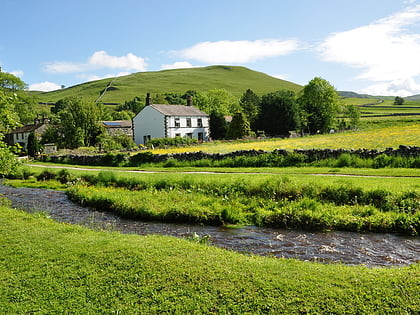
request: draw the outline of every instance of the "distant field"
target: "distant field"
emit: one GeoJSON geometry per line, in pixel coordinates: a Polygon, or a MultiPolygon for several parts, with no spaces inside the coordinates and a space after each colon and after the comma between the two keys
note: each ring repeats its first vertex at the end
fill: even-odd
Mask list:
{"type": "Polygon", "coordinates": [[[384,149],[390,147],[396,148],[400,145],[420,146],[420,129],[418,124],[399,125],[358,131],[324,135],[319,135],[290,139],[272,139],[244,142],[222,142],[206,143],[198,146],[167,149],[155,149],[152,153],[160,153],[197,151],[201,151],[215,153],[231,152],[241,150],[248,150],[253,149],[257,150],[272,151],[275,149],[284,149],[288,150],[301,149],[324,148],[337,149],[341,148],[346,149],[356,149],[360,148],[375,149],[384,149]]]}

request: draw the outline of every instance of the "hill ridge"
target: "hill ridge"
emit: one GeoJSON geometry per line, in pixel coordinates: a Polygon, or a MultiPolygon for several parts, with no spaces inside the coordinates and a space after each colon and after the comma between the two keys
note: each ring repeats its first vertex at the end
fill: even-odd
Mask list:
{"type": "Polygon", "coordinates": [[[167,70],[140,72],[134,73],[129,75],[98,80],[83,83],[63,89],[50,92],[46,92],[37,94],[42,102],[54,102],[65,97],[77,95],[93,101],[100,98],[102,102],[113,103],[120,103],[132,99],[136,96],[141,96],[149,92],[153,94],[170,93],[184,93],[189,90],[195,90],[199,92],[205,92],[212,89],[219,89],[223,88],[235,95],[240,97],[248,88],[260,95],[282,89],[288,89],[297,92],[301,90],[302,86],[295,83],[273,77],[267,74],[239,66],[216,65],[212,66],[167,70]]]}

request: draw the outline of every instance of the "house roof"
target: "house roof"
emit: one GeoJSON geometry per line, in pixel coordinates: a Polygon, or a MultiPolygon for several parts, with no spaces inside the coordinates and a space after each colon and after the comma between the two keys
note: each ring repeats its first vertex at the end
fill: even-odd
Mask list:
{"type": "Polygon", "coordinates": [[[207,116],[209,115],[205,113],[198,109],[193,106],[177,105],[168,105],[154,104],[149,105],[161,113],[167,116],[207,116]]]}
{"type": "Polygon", "coordinates": [[[102,121],[102,124],[107,128],[131,128],[132,126],[132,121],[130,120],[120,120],[116,121],[102,121]]]}
{"type": "Polygon", "coordinates": [[[9,134],[27,133],[33,132],[35,131],[44,125],[46,125],[43,123],[38,123],[36,124],[28,125],[21,127],[15,129],[10,132],[9,134]]]}

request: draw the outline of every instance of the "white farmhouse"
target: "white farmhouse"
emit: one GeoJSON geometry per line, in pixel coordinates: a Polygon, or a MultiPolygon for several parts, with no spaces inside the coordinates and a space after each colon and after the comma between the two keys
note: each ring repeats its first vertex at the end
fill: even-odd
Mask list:
{"type": "Polygon", "coordinates": [[[209,139],[209,115],[192,106],[192,98],[188,98],[187,105],[163,105],[153,104],[148,93],[146,100],[146,105],[133,119],[134,140],[136,144],[146,144],[150,139],[157,138],[189,137],[201,141],[205,141],[209,139]]]}

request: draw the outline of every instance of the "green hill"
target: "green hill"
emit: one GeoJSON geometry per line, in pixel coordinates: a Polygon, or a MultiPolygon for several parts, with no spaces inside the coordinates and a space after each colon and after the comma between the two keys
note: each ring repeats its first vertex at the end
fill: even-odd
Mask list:
{"type": "Polygon", "coordinates": [[[298,92],[302,87],[298,84],[275,78],[260,72],[254,71],[244,67],[232,66],[211,66],[207,67],[167,70],[152,72],[141,72],[119,77],[100,80],[85,83],[56,91],[42,93],[38,94],[41,102],[54,102],[65,97],[77,95],[82,96],[86,99],[94,101],[108,88],[100,100],[105,103],[121,103],[127,100],[130,100],[136,96],[141,96],[149,92],[153,94],[162,93],[184,93],[188,90],[194,90],[202,92],[217,88],[223,88],[237,96],[242,95],[247,89],[251,89],[258,94],[264,94],[282,89],[288,89],[298,92]]]}

